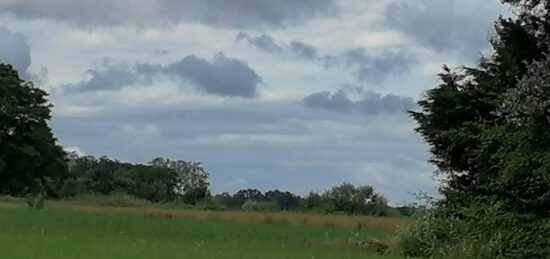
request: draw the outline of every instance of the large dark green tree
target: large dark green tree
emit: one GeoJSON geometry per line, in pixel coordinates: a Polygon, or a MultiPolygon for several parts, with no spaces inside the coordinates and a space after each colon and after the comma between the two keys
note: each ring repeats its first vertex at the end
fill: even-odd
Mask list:
{"type": "Polygon", "coordinates": [[[64,160],[65,154],[62,148],[56,144],[56,140],[47,122],[51,117],[51,106],[46,99],[47,93],[29,82],[22,80],[12,66],[0,62],[0,193],[16,195],[21,195],[29,193],[46,192],[60,184],[67,174],[67,167],[64,160]]]}
{"type": "MultiPolygon", "coordinates": [[[[477,67],[446,68],[440,75],[441,84],[428,92],[419,102],[420,110],[410,114],[418,123],[417,130],[431,147],[432,161],[439,168],[438,173],[445,176],[446,182],[440,189],[445,198],[437,204],[441,217],[456,219],[460,222],[467,222],[464,232],[475,242],[479,249],[477,256],[482,254],[488,258],[538,258],[549,252],[550,241],[541,241],[538,237],[548,225],[550,210],[550,114],[548,54],[550,50],[550,6],[546,0],[502,0],[511,5],[517,14],[514,18],[500,18],[496,23],[494,36],[491,42],[494,49],[493,56],[481,60],[477,67]],[[481,236],[496,245],[482,248],[481,236]],[[513,230],[511,226],[520,221],[525,221],[524,225],[513,230]],[[502,225],[509,219],[508,226],[499,226],[498,217],[502,225]],[[493,206],[492,213],[487,212],[487,206],[493,206]],[[482,225],[492,220],[492,224],[482,225]],[[487,232],[480,232],[486,227],[487,232]]],[[[459,223],[448,221],[449,225],[459,223]]]]}
{"type": "MultiPolygon", "coordinates": [[[[492,57],[483,59],[478,66],[473,68],[465,67],[454,70],[445,67],[440,76],[442,83],[436,88],[428,91],[425,97],[418,102],[422,111],[412,112],[412,116],[418,123],[418,130],[431,147],[432,161],[439,167],[439,172],[448,177],[448,183],[442,188],[449,204],[458,205],[466,204],[474,198],[491,198],[504,199],[511,209],[520,212],[540,213],[548,216],[548,210],[540,206],[533,206],[532,202],[545,206],[550,206],[549,188],[541,188],[540,181],[533,181],[534,173],[542,164],[532,161],[523,161],[530,166],[520,168],[516,166],[518,156],[529,156],[533,159],[541,159],[531,155],[543,151],[550,151],[550,143],[546,131],[542,130],[539,121],[533,124],[517,123],[522,120],[534,116],[537,111],[533,109],[525,109],[521,115],[513,111],[516,107],[522,107],[530,102],[529,98],[517,95],[539,95],[535,91],[516,93],[521,80],[529,80],[528,67],[534,62],[546,60],[550,42],[550,24],[547,19],[549,6],[543,1],[504,1],[516,5],[520,14],[516,19],[500,19],[496,26],[496,34],[492,41],[495,51],[492,57]]],[[[539,99],[545,96],[534,97],[539,99]]]]}

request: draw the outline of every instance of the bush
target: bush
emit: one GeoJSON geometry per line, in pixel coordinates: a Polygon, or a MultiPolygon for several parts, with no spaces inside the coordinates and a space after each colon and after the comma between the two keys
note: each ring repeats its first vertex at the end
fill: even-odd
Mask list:
{"type": "Polygon", "coordinates": [[[202,201],[210,196],[210,193],[207,187],[202,187],[198,188],[195,188],[188,191],[181,197],[181,199],[184,203],[194,205],[198,202],[202,201]]]}
{"type": "Polygon", "coordinates": [[[372,207],[365,211],[366,214],[382,217],[401,217],[403,216],[399,210],[395,208],[385,205],[378,205],[372,207]]]}
{"type": "Polygon", "coordinates": [[[44,207],[45,198],[46,198],[45,194],[41,193],[39,195],[27,197],[26,202],[29,207],[33,209],[40,210],[44,207]]]}
{"type": "Polygon", "coordinates": [[[547,218],[542,220],[530,215],[521,215],[508,212],[500,205],[489,205],[477,204],[465,209],[455,210],[447,208],[435,208],[419,218],[416,224],[412,226],[401,234],[400,246],[405,256],[432,258],[546,258],[550,251],[550,241],[547,236],[550,231],[550,222],[547,218]]]}
{"type": "Polygon", "coordinates": [[[278,203],[273,201],[269,202],[248,201],[243,204],[242,209],[244,210],[251,211],[272,212],[280,211],[281,209],[278,203]]]}
{"type": "Polygon", "coordinates": [[[199,201],[195,206],[195,208],[203,210],[221,211],[225,211],[230,209],[225,205],[215,201],[216,200],[210,199],[206,199],[202,201],[199,201]]]}
{"type": "Polygon", "coordinates": [[[59,197],[63,198],[72,197],[73,197],[79,194],[83,194],[88,192],[84,181],[80,179],[68,179],[66,180],[65,180],[60,190],[59,191],[59,197]]]}
{"type": "Polygon", "coordinates": [[[138,207],[152,204],[151,202],[144,200],[122,193],[106,195],[96,195],[90,194],[78,195],[70,199],[71,201],[91,203],[97,205],[109,206],[120,207],[138,207]]]}

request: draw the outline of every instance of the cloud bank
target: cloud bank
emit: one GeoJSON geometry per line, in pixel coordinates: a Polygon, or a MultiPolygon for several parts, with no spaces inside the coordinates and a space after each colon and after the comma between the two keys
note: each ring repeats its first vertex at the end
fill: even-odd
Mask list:
{"type": "Polygon", "coordinates": [[[51,19],[84,27],[105,26],[136,25],[151,25],[164,23],[197,22],[216,27],[251,28],[282,28],[289,25],[296,24],[321,16],[335,15],[339,9],[338,0],[279,0],[275,1],[269,0],[234,0],[230,1],[208,0],[152,0],[148,1],[136,0],[121,0],[117,1],[105,0],[50,0],[46,1],[28,0],[0,1],[0,12],[9,13],[21,19],[51,19]]]}
{"type": "Polygon", "coordinates": [[[353,98],[349,92],[342,89],[335,92],[324,91],[311,94],[303,99],[304,104],[306,107],[326,110],[341,113],[351,114],[376,115],[381,114],[404,113],[414,107],[414,101],[412,98],[391,94],[384,95],[373,91],[365,91],[361,88],[356,88],[357,93],[357,97],[353,98]]]}

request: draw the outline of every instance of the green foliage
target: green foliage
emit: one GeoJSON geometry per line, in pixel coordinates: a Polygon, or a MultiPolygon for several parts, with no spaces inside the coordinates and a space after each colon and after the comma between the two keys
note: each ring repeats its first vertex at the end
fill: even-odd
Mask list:
{"type": "Polygon", "coordinates": [[[280,205],[276,202],[275,201],[263,202],[249,200],[242,205],[242,209],[248,211],[270,212],[274,212],[279,211],[281,210],[280,205]]]}
{"type": "Polygon", "coordinates": [[[409,216],[414,216],[425,211],[427,207],[423,206],[419,206],[418,204],[408,204],[410,205],[396,207],[395,209],[397,209],[402,216],[411,217],[409,216]]]}
{"type": "Polygon", "coordinates": [[[115,193],[108,195],[86,194],[77,195],[67,200],[71,202],[89,203],[95,205],[107,206],[118,207],[140,207],[149,205],[153,204],[149,201],[145,200],[123,193],[115,193]]]}
{"type": "Polygon", "coordinates": [[[549,254],[550,240],[547,236],[550,201],[550,106],[548,99],[550,72],[550,33],[549,6],[547,1],[527,0],[504,0],[516,7],[517,17],[508,19],[500,18],[495,27],[496,34],[491,42],[495,51],[491,58],[483,58],[477,67],[472,68],[464,67],[453,70],[446,67],[440,75],[441,85],[428,91],[418,103],[421,110],[410,113],[418,124],[417,130],[431,147],[432,161],[438,168],[438,172],[447,179],[440,189],[444,197],[419,223],[403,236],[402,243],[405,253],[412,256],[443,258],[545,258],[549,254]]]}
{"type": "Polygon", "coordinates": [[[203,186],[205,187],[201,187],[190,189],[182,195],[181,199],[184,203],[189,204],[195,205],[196,203],[206,199],[206,198],[210,196],[210,193],[207,187],[203,186]]]}
{"type": "Polygon", "coordinates": [[[400,245],[405,255],[416,257],[443,258],[544,258],[550,253],[550,245],[548,239],[548,234],[550,230],[550,219],[540,219],[531,215],[522,215],[506,211],[505,205],[496,203],[490,205],[478,202],[467,208],[461,208],[451,211],[440,208],[429,211],[418,219],[417,223],[403,232],[400,241],[400,245]]]}
{"type": "Polygon", "coordinates": [[[300,206],[302,210],[307,211],[313,211],[327,213],[331,211],[334,211],[334,205],[332,204],[328,204],[324,202],[322,197],[318,193],[312,192],[310,192],[304,199],[301,204],[300,206]]]}
{"type": "Polygon", "coordinates": [[[373,187],[369,186],[355,186],[349,183],[345,183],[334,187],[324,192],[322,195],[312,192],[303,200],[301,207],[303,210],[314,211],[324,213],[362,214],[385,216],[388,214],[399,214],[399,212],[391,209],[387,206],[387,200],[382,196],[376,193],[373,187]]]}
{"type": "MultiPolygon", "coordinates": [[[[194,162],[188,162],[180,160],[173,160],[162,158],[154,158],[150,163],[153,167],[158,168],[166,169],[171,171],[174,183],[175,183],[176,193],[181,195],[191,191],[197,193],[196,189],[197,190],[201,190],[203,192],[208,191],[209,185],[209,175],[204,169],[200,163],[194,162]]],[[[196,196],[196,193],[190,196],[196,196]]]]}
{"type": "Polygon", "coordinates": [[[291,210],[295,210],[299,205],[301,201],[301,197],[297,196],[290,192],[286,191],[273,190],[265,193],[265,199],[267,200],[276,202],[279,206],[281,210],[285,210],[286,211],[291,210]]]}
{"type": "Polygon", "coordinates": [[[52,106],[46,101],[47,93],[39,88],[35,87],[31,82],[26,82],[22,80],[12,66],[0,62],[0,194],[21,195],[32,193],[46,192],[50,194],[45,185],[46,178],[57,183],[67,177],[67,166],[64,160],[64,152],[60,146],[56,144],[56,140],[48,124],[52,106]]]}
{"type": "Polygon", "coordinates": [[[208,175],[198,163],[191,163],[183,161],[172,161],[167,159],[157,158],[149,165],[132,164],[122,162],[105,157],[96,158],[91,156],[81,157],[72,155],[70,162],[70,178],[64,182],[57,192],[60,197],[70,197],[83,194],[108,195],[119,193],[154,202],[182,201],[189,204],[193,204],[209,196],[208,183],[208,175]]]}
{"type": "Polygon", "coordinates": [[[211,197],[208,198],[200,201],[195,204],[195,208],[198,209],[202,210],[221,211],[226,211],[230,209],[230,208],[221,202],[220,202],[216,200],[211,197]]]}
{"type": "Polygon", "coordinates": [[[399,209],[391,207],[387,205],[375,205],[366,210],[368,215],[369,214],[370,214],[375,216],[386,217],[399,217],[404,216],[400,211],[399,209]]]}
{"type": "Polygon", "coordinates": [[[46,196],[42,193],[39,193],[39,194],[31,196],[28,196],[25,201],[30,208],[34,209],[39,210],[43,209],[46,196]]]}

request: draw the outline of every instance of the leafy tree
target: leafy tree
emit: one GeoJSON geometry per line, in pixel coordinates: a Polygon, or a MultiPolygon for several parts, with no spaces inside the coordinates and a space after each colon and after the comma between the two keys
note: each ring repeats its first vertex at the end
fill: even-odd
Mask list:
{"type": "Polygon", "coordinates": [[[230,194],[226,192],[223,193],[214,195],[211,199],[213,203],[216,203],[231,209],[237,209],[241,208],[242,204],[237,200],[233,198],[231,194],[230,194]]]}
{"type": "Polygon", "coordinates": [[[305,211],[312,211],[324,213],[331,213],[335,212],[335,208],[334,204],[325,201],[321,195],[315,192],[310,192],[303,200],[301,204],[300,203],[300,208],[305,211]]]}
{"type": "Polygon", "coordinates": [[[369,186],[359,186],[355,187],[353,184],[345,183],[338,186],[336,186],[325,192],[322,196],[325,201],[333,204],[336,211],[352,214],[358,214],[372,212],[376,207],[386,205],[387,201],[384,197],[376,193],[373,187],[369,186]]]}
{"type": "Polygon", "coordinates": [[[276,202],[280,207],[280,209],[287,211],[296,209],[299,205],[301,201],[301,197],[297,196],[292,193],[287,191],[283,192],[278,190],[273,190],[265,193],[266,200],[276,202]]]}
{"type": "Polygon", "coordinates": [[[438,168],[438,173],[446,177],[446,182],[440,188],[444,198],[421,222],[406,240],[411,241],[419,256],[437,256],[441,249],[447,249],[449,253],[461,251],[460,255],[472,258],[542,258],[550,252],[548,240],[541,237],[549,230],[550,202],[550,137],[548,131],[548,54],[550,50],[550,7],[547,0],[505,0],[501,2],[512,4],[518,13],[516,18],[501,18],[497,21],[492,42],[494,53],[490,58],[482,58],[477,67],[464,67],[453,69],[446,67],[440,75],[441,84],[428,92],[419,102],[420,111],[410,112],[418,124],[417,130],[431,147],[432,161],[438,168]]]}
{"type": "Polygon", "coordinates": [[[243,204],[248,201],[264,201],[266,200],[264,194],[260,191],[256,189],[242,189],[244,190],[240,190],[231,197],[236,201],[234,202],[240,206],[238,207],[242,207],[243,204]]]}
{"type": "Polygon", "coordinates": [[[198,202],[204,200],[210,196],[210,192],[206,186],[195,188],[194,188],[188,191],[182,195],[182,199],[184,203],[195,205],[198,202]]]}
{"type": "Polygon", "coordinates": [[[162,201],[174,201],[182,196],[177,190],[177,175],[171,170],[167,168],[144,165],[125,163],[105,157],[96,158],[91,156],[81,157],[73,157],[71,160],[70,179],[67,180],[61,190],[62,196],[71,196],[90,193],[91,194],[112,195],[116,193],[120,193],[155,202],[162,201]]]}
{"type": "MultiPolygon", "coordinates": [[[[531,187],[526,186],[532,170],[522,168],[522,179],[511,177],[512,172],[505,173],[505,168],[513,169],[507,165],[511,160],[510,154],[520,152],[527,155],[531,152],[520,148],[525,140],[525,128],[511,122],[512,115],[510,105],[503,108],[505,102],[510,103],[510,96],[516,93],[519,80],[525,77],[528,71],[528,64],[545,59],[548,52],[550,24],[535,7],[547,1],[504,1],[520,6],[521,14],[515,19],[500,19],[496,26],[496,34],[492,41],[495,51],[492,57],[482,59],[478,67],[471,68],[465,67],[454,70],[445,67],[440,76],[442,82],[440,86],[427,92],[425,97],[418,102],[421,111],[410,113],[418,123],[418,131],[431,146],[432,160],[438,167],[440,173],[448,177],[447,185],[441,188],[448,205],[458,206],[467,205],[474,198],[516,199],[508,202],[512,210],[520,211],[541,209],[530,206],[522,206],[522,200],[538,198],[545,193],[526,191],[531,187]],[[521,193],[522,195],[508,195],[513,193],[521,193]]],[[[539,132],[530,131],[530,139],[543,144],[545,139],[539,132]]],[[[545,17],[548,12],[547,4],[543,9],[545,17]]]]}
{"type": "Polygon", "coordinates": [[[182,195],[192,191],[196,194],[201,192],[204,193],[208,192],[209,184],[209,175],[204,169],[201,165],[201,163],[193,162],[188,162],[180,160],[172,160],[164,158],[154,158],[150,163],[153,167],[166,168],[172,171],[174,175],[176,184],[176,192],[182,195]],[[203,190],[198,192],[194,189],[203,190]]]}
{"type": "Polygon", "coordinates": [[[51,106],[47,100],[47,93],[29,82],[23,81],[11,65],[0,63],[0,193],[18,195],[29,193],[48,192],[59,187],[67,174],[67,166],[64,160],[64,150],[57,144],[48,122],[51,117],[51,106]]]}

